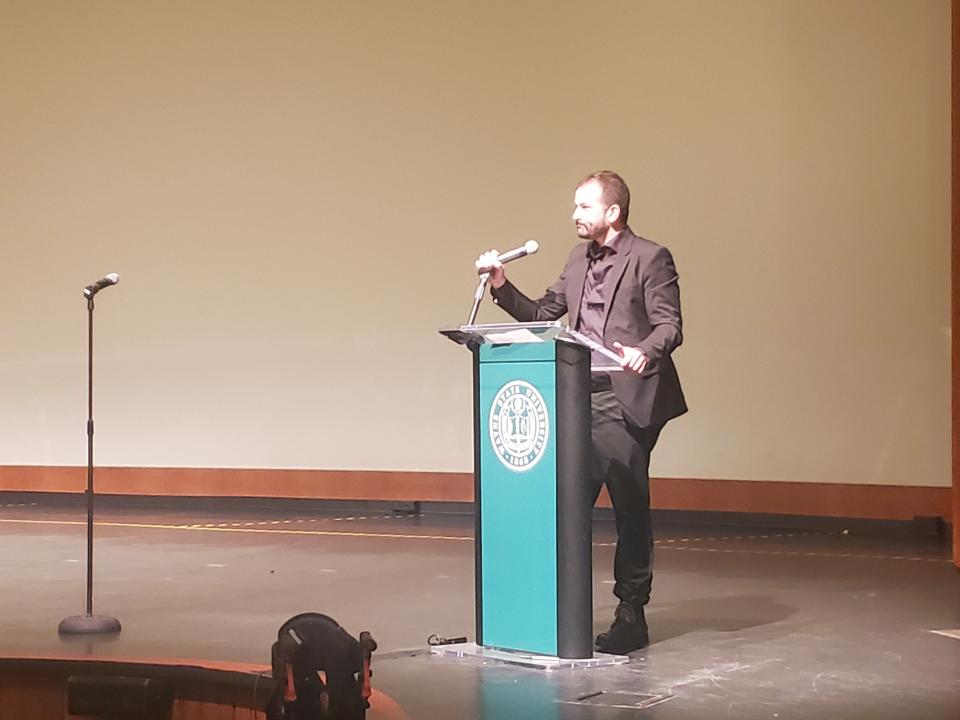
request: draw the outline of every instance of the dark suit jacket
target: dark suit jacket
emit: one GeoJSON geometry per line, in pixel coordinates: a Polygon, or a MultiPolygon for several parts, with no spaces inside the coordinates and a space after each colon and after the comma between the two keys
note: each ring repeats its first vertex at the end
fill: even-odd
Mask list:
{"type": "MultiPolygon", "coordinates": [[[[672,256],[666,248],[634,234],[629,228],[625,228],[618,242],[614,265],[604,281],[605,309],[603,341],[611,349],[614,341],[640,348],[648,358],[648,365],[640,376],[631,371],[611,372],[613,390],[623,409],[626,418],[640,427],[658,426],[688,410],[670,353],[683,342],[678,277],[672,256]]],[[[492,292],[495,302],[517,320],[523,322],[557,320],[567,313],[570,326],[576,328],[588,262],[586,241],[575,245],[560,276],[539,300],[530,299],[509,282],[492,292]]]]}

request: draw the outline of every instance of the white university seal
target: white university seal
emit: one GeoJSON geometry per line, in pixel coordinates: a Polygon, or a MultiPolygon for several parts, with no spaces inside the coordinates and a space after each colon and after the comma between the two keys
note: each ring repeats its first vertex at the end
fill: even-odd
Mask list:
{"type": "Polygon", "coordinates": [[[517,380],[509,382],[498,391],[493,401],[489,417],[489,433],[494,452],[506,467],[514,471],[526,471],[535,466],[544,454],[549,434],[549,420],[544,399],[534,386],[526,382],[517,380]]]}

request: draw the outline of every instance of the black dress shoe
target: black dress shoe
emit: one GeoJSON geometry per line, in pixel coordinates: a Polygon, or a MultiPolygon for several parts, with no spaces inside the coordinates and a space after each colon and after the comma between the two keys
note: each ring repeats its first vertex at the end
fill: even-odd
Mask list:
{"type": "Polygon", "coordinates": [[[630,603],[621,602],[616,609],[614,622],[608,631],[600,634],[596,637],[596,649],[602,652],[623,655],[649,646],[649,635],[643,608],[635,608],[630,603]]]}

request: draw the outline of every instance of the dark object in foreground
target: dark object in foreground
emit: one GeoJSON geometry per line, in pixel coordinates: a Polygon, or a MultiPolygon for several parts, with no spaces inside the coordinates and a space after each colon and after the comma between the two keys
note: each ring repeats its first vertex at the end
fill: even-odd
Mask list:
{"type": "Polygon", "coordinates": [[[277,682],[277,689],[267,708],[267,720],[364,720],[371,693],[371,656],[378,646],[368,631],[362,631],[358,641],[330,617],[319,613],[304,613],[291,618],[283,624],[278,632],[278,639],[271,648],[272,675],[277,682]]]}

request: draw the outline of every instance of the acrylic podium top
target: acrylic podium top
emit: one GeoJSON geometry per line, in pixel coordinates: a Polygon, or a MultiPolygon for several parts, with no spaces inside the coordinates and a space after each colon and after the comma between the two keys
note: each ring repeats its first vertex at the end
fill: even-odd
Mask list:
{"type": "Polygon", "coordinates": [[[592,372],[609,372],[622,370],[619,356],[613,351],[558,321],[551,322],[525,322],[461,325],[456,327],[439,329],[439,333],[460,344],[465,345],[472,350],[486,344],[515,344],[540,343],[554,340],[577,343],[588,347],[592,352],[592,372]]]}

